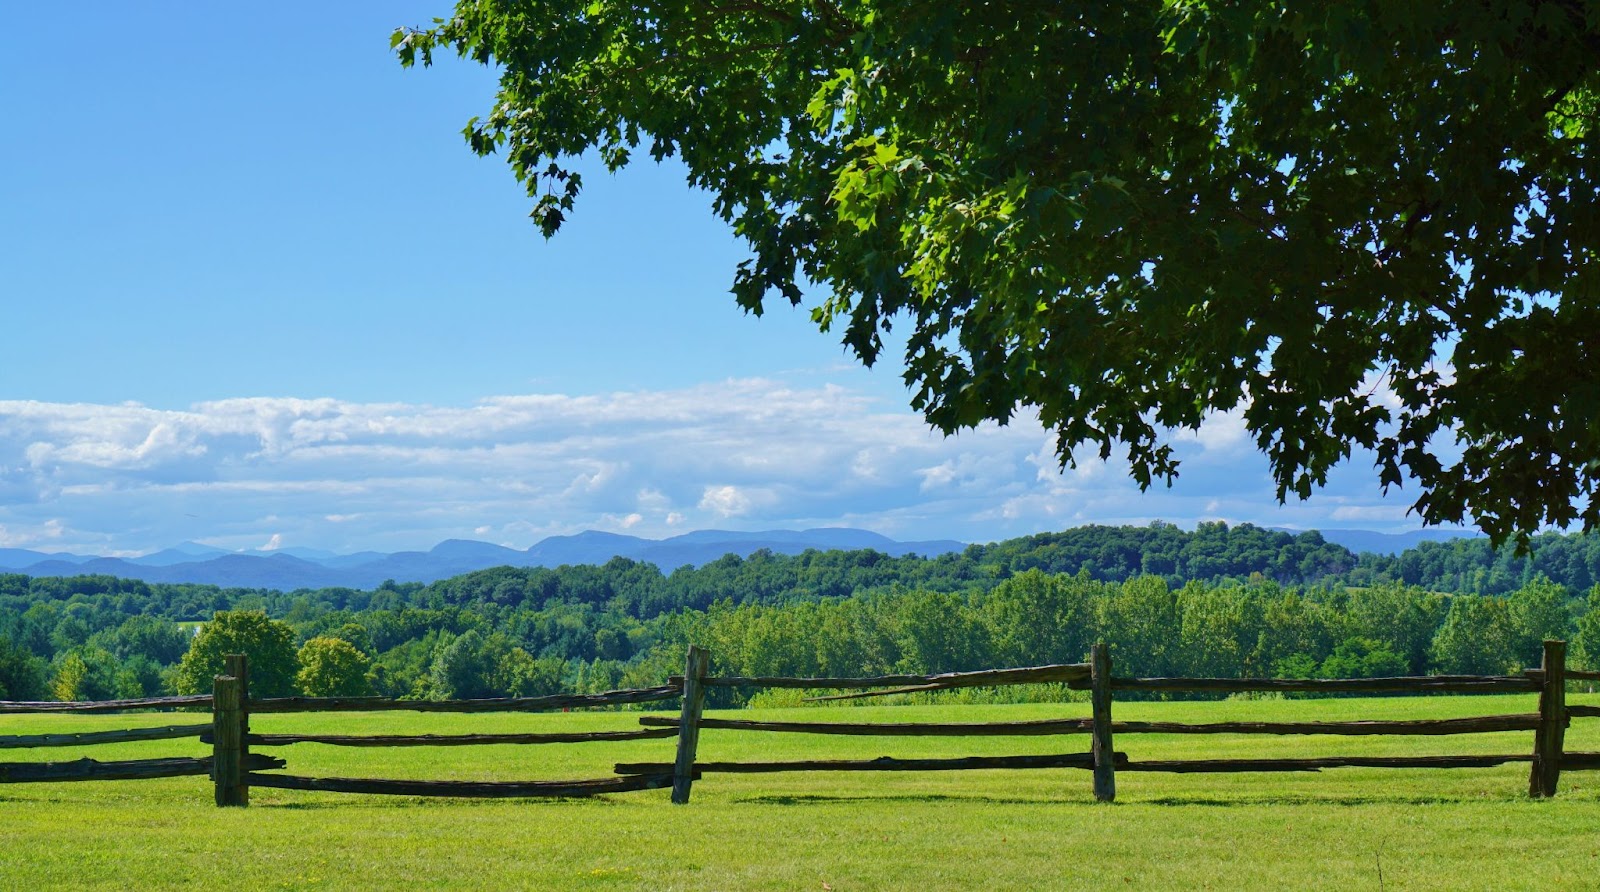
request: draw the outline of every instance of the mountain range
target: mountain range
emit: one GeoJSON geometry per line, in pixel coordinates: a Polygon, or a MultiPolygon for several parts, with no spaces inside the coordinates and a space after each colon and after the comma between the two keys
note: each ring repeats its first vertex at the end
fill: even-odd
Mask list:
{"type": "Polygon", "coordinates": [[[871,549],[893,556],[916,554],[928,557],[964,549],[967,544],[952,540],[902,542],[870,531],[846,528],[821,528],[801,531],[783,530],[756,532],[704,530],[660,540],[596,531],[546,538],[525,551],[472,540],[447,540],[426,551],[335,553],[316,549],[288,547],[268,552],[234,552],[190,542],[138,557],[123,558],[0,548],[0,571],[41,577],[101,574],[153,582],[211,584],[226,587],[278,589],[345,587],[369,590],[386,580],[426,583],[496,566],[546,567],[603,563],[617,556],[654,564],[666,571],[685,565],[703,565],[731,553],[744,557],[762,549],[784,554],[798,554],[807,550],[848,550],[871,549]]]}
{"type": "MultiPolygon", "coordinates": [[[[1365,552],[1377,554],[1396,555],[1426,542],[1438,542],[1460,539],[1482,538],[1483,534],[1477,530],[1432,528],[1415,530],[1402,533],[1387,533],[1358,529],[1322,529],[1318,531],[1326,541],[1342,546],[1357,554],[1365,552]]],[[[1299,533],[1299,530],[1276,528],[1291,533],[1299,533]]]]}
{"type": "MultiPolygon", "coordinates": [[[[15,572],[40,577],[98,574],[155,582],[211,584],[226,587],[277,589],[344,587],[369,590],[386,580],[426,583],[496,566],[545,567],[603,563],[617,556],[654,564],[666,571],[685,565],[699,566],[730,554],[746,557],[760,549],[796,555],[808,549],[845,550],[871,549],[893,556],[916,554],[927,557],[965,549],[965,543],[949,540],[903,542],[866,530],[846,528],[820,528],[801,531],[781,530],[754,532],[703,530],[661,540],[590,530],[574,535],[548,537],[524,551],[472,540],[447,540],[426,551],[336,553],[317,549],[289,547],[267,552],[231,552],[191,541],[139,557],[121,558],[0,548],[0,572],[15,572]]],[[[1357,552],[1397,554],[1422,542],[1476,536],[1472,531],[1425,530],[1396,534],[1350,529],[1321,530],[1325,540],[1357,552]]]]}

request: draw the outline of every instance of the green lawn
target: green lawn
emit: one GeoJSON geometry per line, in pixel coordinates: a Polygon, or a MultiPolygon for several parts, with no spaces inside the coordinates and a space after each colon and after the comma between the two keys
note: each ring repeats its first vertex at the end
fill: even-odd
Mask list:
{"type": "MultiPolygon", "coordinates": [[[[1526,763],[1493,769],[1425,770],[1338,769],[1306,774],[1118,775],[1119,803],[1096,805],[1083,770],[708,775],[695,785],[692,805],[674,808],[663,790],[584,800],[432,800],[255,789],[248,810],[214,808],[205,778],[0,786],[0,888],[395,888],[933,890],[948,889],[1380,889],[1408,889],[1590,889],[1600,885],[1600,773],[1568,773],[1555,801],[1526,799],[1526,763]]],[[[674,740],[648,740],[613,744],[367,749],[301,744],[277,749],[292,774],[485,780],[605,777],[615,761],[671,761],[674,740]]],[[[1435,738],[1122,736],[1116,745],[1133,759],[1530,752],[1532,732],[1435,738]]],[[[866,738],[704,731],[700,753],[708,761],[1084,752],[1089,738],[866,738]]],[[[1448,717],[1533,711],[1535,697],[1523,696],[1115,705],[1116,718],[1185,721],[1448,717]]],[[[637,713],[460,716],[403,713],[255,716],[257,732],[410,733],[621,729],[636,726],[637,713]]],[[[1087,704],[748,710],[743,717],[854,721],[987,721],[1087,715],[1087,704]]],[[[59,732],[189,722],[198,716],[0,716],[0,734],[59,732]]],[[[196,741],[161,741],[110,747],[0,751],[0,760],[104,759],[206,754],[196,741]]],[[[1578,719],[1568,733],[1568,749],[1600,751],[1600,719],[1578,719]]],[[[1571,702],[1600,704],[1600,695],[1574,695],[1571,702]]]]}

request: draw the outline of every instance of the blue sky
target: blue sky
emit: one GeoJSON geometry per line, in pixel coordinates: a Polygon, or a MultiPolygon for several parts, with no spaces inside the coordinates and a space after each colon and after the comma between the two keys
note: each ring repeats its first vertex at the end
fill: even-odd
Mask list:
{"type": "Polygon", "coordinates": [[[348,550],[419,548],[460,536],[524,547],[547,535],[597,527],[657,537],[693,529],[859,525],[901,538],[989,540],[1092,522],[1233,520],[1272,525],[1409,529],[1405,494],[1382,500],[1360,455],[1312,501],[1277,507],[1261,461],[1233,419],[1222,418],[1182,444],[1186,472],[1175,488],[1140,494],[1117,463],[1086,462],[1062,475],[1052,462],[1047,432],[1028,420],[943,440],[909,412],[897,362],[864,371],[799,311],[775,305],[760,319],[742,314],[726,291],[743,249],[674,166],[639,165],[617,176],[591,171],[575,217],[548,243],[527,221],[529,202],[502,162],[473,157],[458,133],[493,97],[493,72],[450,59],[430,70],[402,70],[387,51],[390,30],[448,13],[448,3],[35,4],[10,16],[20,39],[0,59],[0,506],[0,546],[123,553],[151,550],[189,538],[236,549],[292,545],[348,550]]]}

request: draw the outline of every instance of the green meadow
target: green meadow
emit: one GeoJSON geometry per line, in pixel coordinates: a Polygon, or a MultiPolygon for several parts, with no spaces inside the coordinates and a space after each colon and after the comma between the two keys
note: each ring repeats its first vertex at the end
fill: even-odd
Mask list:
{"type": "MultiPolygon", "coordinates": [[[[663,790],[579,800],[474,800],[365,796],[254,789],[249,809],[217,809],[207,779],[0,785],[0,888],[346,888],[939,890],[944,889],[1590,889],[1600,885],[1600,773],[1568,773],[1556,800],[1532,801],[1526,795],[1526,763],[1491,769],[1429,770],[1333,769],[1318,773],[1201,775],[1121,773],[1115,805],[1094,803],[1087,770],[705,774],[688,806],[674,807],[663,790]]],[[[600,778],[618,761],[671,761],[674,740],[592,744],[374,749],[301,744],[269,750],[288,759],[287,773],[321,776],[502,780],[600,778]]],[[[703,730],[699,757],[709,761],[991,755],[1085,751],[1089,737],[870,738],[703,730]]],[[[1532,732],[1443,737],[1311,737],[1122,735],[1116,745],[1134,759],[1529,752],[1532,732]]],[[[1535,697],[1520,696],[1116,703],[1118,719],[1183,721],[1435,718],[1533,711],[1535,697]]],[[[262,733],[444,733],[623,729],[637,726],[638,711],[526,715],[377,713],[256,716],[252,726],[262,733]]],[[[1087,716],[1087,703],[753,709],[707,715],[813,720],[974,722],[1087,716]]],[[[0,734],[84,731],[200,720],[170,714],[127,716],[0,716],[0,734]]],[[[5,750],[2,760],[118,759],[207,754],[196,740],[84,748],[5,750]]],[[[1568,733],[1568,750],[1600,751],[1600,719],[1577,719],[1568,733]]],[[[1573,695],[1570,702],[1600,704],[1600,695],[1573,695]]]]}

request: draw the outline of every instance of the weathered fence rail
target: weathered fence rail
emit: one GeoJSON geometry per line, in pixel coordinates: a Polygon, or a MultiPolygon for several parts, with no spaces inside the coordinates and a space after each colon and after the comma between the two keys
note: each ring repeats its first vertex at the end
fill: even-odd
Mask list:
{"type": "Polygon", "coordinates": [[[671,772],[569,781],[491,782],[465,781],[424,781],[384,779],[320,778],[251,773],[246,776],[252,786],[315,791],[416,796],[472,797],[476,798],[579,797],[663,788],[672,784],[671,772]]]}
{"type": "Polygon", "coordinates": [[[688,803],[693,783],[709,773],[854,772],[1072,768],[1091,771],[1095,798],[1113,802],[1118,772],[1310,772],[1343,767],[1414,769],[1479,768],[1529,762],[1529,795],[1554,796],[1562,771],[1600,770],[1600,753],[1564,751],[1565,729],[1574,717],[1600,717],[1600,706],[1566,705],[1565,692],[1568,681],[1600,681],[1600,671],[1565,669],[1565,642],[1548,641],[1541,666],[1516,675],[1321,679],[1134,678],[1115,676],[1108,647],[1095,645],[1089,662],[967,672],[832,678],[711,676],[709,652],[691,646],[683,673],[656,687],[599,693],[446,701],[394,700],[379,698],[251,698],[245,658],[231,655],[211,695],[76,703],[0,702],[0,713],[103,713],[136,710],[210,707],[211,722],[91,732],[0,736],[0,749],[82,746],[194,738],[212,747],[212,755],[119,761],[0,762],[0,783],[143,779],[200,775],[211,777],[218,806],[247,806],[250,787],[392,795],[470,797],[579,797],[671,787],[673,802],[688,803]],[[272,773],[287,766],[285,759],[252,752],[251,747],[282,747],[300,744],[371,747],[575,744],[673,738],[677,740],[673,761],[617,763],[609,777],[550,781],[484,781],[317,777],[272,773]],[[808,700],[872,697],[973,687],[1049,683],[1090,691],[1091,716],[1082,718],[970,723],[890,723],[746,720],[704,717],[705,692],[713,688],[780,688],[851,693],[813,695],[808,700]],[[1536,693],[1539,701],[1535,712],[1443,719],[1286,722],[1228,721],[1198,723],[1113,720],[1116,692],[1240,692],[1431,694],[1436,693],[1536,693]],[[640,704],[678,699],[678,716],[642,716],[637,729],[582,732],[373,735],[253,733],[251,714],[400,710],[455,713],[530,712],[640,704]],[[1532,731],[1531,752],[1499,754],[1140,760],[1114,748],[1118,735],[1212,735],[1439,736],[1532,731]],[[1089,736],[1087,752],[1032,755],[731,762],[702,760],[698,752],[700,730],[897,737],[1089,736]]]}
{"type": "Polygon", "coordinates": [[[401,711],[471,713],[541,711],[642,703],[678,698],[681,689],[675,685],[669,684],[646,689],[623,690],[592,694],[565,694],[524,698],[498,698],[463,700],[394,700],[376,697],[346,698],[323,698],[297,697],[254,699],[250,701],[251,712],[260,714],[269,713],[380,711],[401,711]]]}
{"type": "MultiPolygon", "coordinates": [[[[99,761],[87,758],[61,762],[24,762],[0,763],[0,783],[146,779],[211,774],[212,764],[211,758],[175,757],[121,761],[99,761]]],[[[256,755],[244,764],[253,769],[284,768],[284,760],[256,755]]]]}
{"type": "Polygon", "coordinates": [[[209,722],[202,724],[178,725],[132,729],[124,729],[96,732],[0,736],[0,749],[81,746],[142,741],[176,739],[204,736],[212,727],[209,722]]]}
{"type": "Polygon", "coordinates": [[[31,713],[107,713],[143,709],[160,709],[190,707],[211,707],[212,695],[184,696],[77,702],[35,701],[0,701],[0,714],[31,713]]]}

